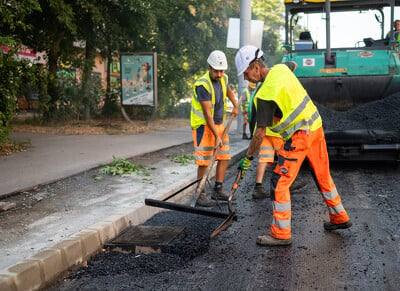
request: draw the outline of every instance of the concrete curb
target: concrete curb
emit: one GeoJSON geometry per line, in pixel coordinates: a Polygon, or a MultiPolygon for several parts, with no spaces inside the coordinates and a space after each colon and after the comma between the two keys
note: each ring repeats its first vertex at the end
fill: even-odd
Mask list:
{"type": "MultiPolygon", "coordinates": [[[[120,233],[126,228],[132,225],[139,225],[158,213],[166,210],[158,208],[146,206],[142,206],[134,210],[110,216],[102,221],[95,224],[75,234],[51,247],[43,249],[31,257],[15,264],[0,271],[0,291],[7,291],[32,290],[37,290],[45,288],[49,286],[67,272],[85,263],[93,256],[98,253],[106,242],[112,239],[120,233]]],[[[194,185],[169,200],[172,202],[182,202],[189,194],[194,192],[196,185],[194,185]]],[[[231,153],[231,158],[229,166],[236,163],[244,155],[247,145],[245,150],[243,147],[231,153]]],[[[189,181],[186,181],[173,190],[159,196],[157,199],[162,200],[192,182],[193,178],[189,181]]],[[[215,165],[210,177],[215,177],[215,165]]]]}

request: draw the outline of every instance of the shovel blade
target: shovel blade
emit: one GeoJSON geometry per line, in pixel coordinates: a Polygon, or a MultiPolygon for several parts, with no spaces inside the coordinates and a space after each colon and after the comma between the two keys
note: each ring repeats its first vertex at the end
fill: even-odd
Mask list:
{"type": "Polygon", "coordinates": [[[231,223],[234,217],[235,217],[235,213],[233,212],[231,213],[230,213],[228,217],[216,228],[210,236],[210,238],[214,238],[217,235],[222,231],[226,229],[231,223]]]}

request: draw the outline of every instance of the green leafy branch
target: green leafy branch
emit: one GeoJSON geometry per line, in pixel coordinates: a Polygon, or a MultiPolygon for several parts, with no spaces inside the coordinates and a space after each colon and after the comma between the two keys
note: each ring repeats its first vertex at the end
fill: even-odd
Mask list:
{"type": "Polygon", "coordinates": [[[151,174],[151,170],[152,170],[156,169],[154,167],[148,168],[143,167],[142,165],[136,165],[130,162],[123,158],[116,159],[115,155],[114,157],[113,155],[113,160],[110,164],[103,167],[98,171],[102,174],[109,174],[114,176],[117,175],[129,175],[134,173],[135,174],[142,176],[150,176],[151,174]]]}
{"type": "Polygon", "coordinates": [[[182,154],[170,158],[171,161],[175,163],[178,163],[183,166],[187,165],[194,160],[194,154],[182,154]]]}

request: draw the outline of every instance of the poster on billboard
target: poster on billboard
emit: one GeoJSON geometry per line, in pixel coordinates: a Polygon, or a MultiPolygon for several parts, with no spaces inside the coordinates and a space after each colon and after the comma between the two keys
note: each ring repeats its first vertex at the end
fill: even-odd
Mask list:
{"type": "Polygon", "coordinates": [[[140,105],[157,107],[157,78],[156,71],[157,73],[156,53],[120,53],[121,75],[121,89],[122,87],[121,102],[122,105],[140,105]]]}

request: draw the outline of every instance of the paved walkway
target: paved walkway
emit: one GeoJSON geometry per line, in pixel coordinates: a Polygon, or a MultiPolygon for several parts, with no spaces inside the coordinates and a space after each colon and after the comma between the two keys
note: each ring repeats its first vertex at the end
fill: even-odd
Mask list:
{"type": "Polygon", "coordinates": [[[117,158],[129,158],[138,155],[192,141],[190,127],[182,128],[132,135],[58,135],[27,133],[12,133],[12,139],[18,141],[30,141],[31,145],[26,152],[17,153],[7,156],[0,156],[0,197],[12,193],[30,189],[34,186],[64,178],[101,165],[109,163],[113,160],[113,155],[117,158]]]}

